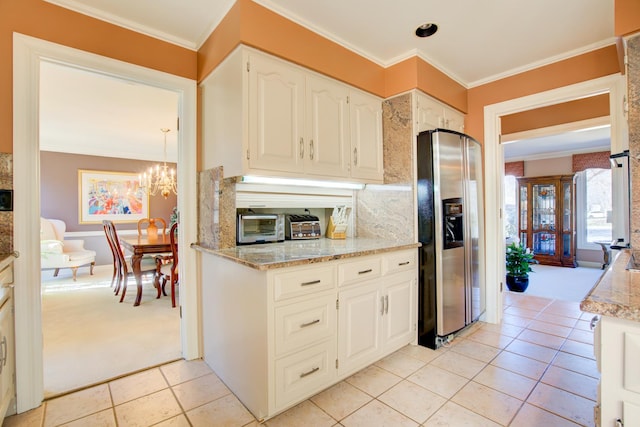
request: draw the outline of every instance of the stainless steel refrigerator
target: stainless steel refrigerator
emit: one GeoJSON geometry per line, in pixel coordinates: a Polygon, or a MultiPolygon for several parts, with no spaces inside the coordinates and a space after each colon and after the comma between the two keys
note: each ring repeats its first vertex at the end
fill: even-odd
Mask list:
{"type": "Polygon", "coordinates": [[[420,249],[419,314],[419,344],[436,348],[452,339],[455,333],[478,319],[485,309],[484,258],[484,233],[481,148],[478,142],[466,135],[453,131],[438,129],[420,133],[417,140],[417,168],[418,238],[422,245],[420,249]]]}

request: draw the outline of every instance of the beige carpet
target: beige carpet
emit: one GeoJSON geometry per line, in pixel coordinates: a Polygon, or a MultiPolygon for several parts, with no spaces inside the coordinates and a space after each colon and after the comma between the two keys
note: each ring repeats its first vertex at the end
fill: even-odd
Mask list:
{"type": "Polygon", "coordinates": [[[53,271],[42,271],[42,301],[44,356],[44,383],[45,397],[49,397],[95,384],[146,368],[181,358],[179,309],[171,307],[170,297],[155,298],[157,292],[147,277],[141,305],[134,308],[135,290],[135,279],[130,279],[125,301],[121,304],[110,286],[112,266],[96,266],[94,276],[90,276],[87,268],[80,268],[76,282],[72,282],[70,270],[62,270],[58,278],[52,278],[53,271]]]}
{"type": "Polygon", "coordinates": [[[529,274],[529,285],[525,293],[531,295],[554,299],[578,302],[582,300],[595,284],[604,271],[596,268],[580,267],[575,268],[559,267],[544,265],[531,265],[534,272],[529,274]]]}

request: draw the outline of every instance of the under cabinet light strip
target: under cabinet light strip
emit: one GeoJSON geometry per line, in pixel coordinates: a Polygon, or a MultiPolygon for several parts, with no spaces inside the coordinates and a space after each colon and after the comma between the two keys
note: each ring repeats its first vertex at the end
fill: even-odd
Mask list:
{"type": "Polygon", "coordinates": [[[346,189],[360,190],[365,188],[365,184],[357,183],[336,182],[328,181],[305,180],[297,179],[292,179],[271,177],[253,176],[242,176],[241,181],[245,183],[267,184],[278,185],[305,186],[346,189]]]}

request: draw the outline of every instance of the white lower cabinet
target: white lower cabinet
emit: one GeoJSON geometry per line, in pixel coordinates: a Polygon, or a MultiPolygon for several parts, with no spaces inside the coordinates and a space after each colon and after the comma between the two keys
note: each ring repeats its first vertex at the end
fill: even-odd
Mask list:
{"type": "Polygon", "coordinates": [[[320,391],[333,382],[336,377],[335,366],[336,349],[335,340],[328,340],[321,343],[276,360],[275,365],[275,383],[276,387],[275,398],[276,408],[285,408],[299,402],[301,396],[310,396],[320,391]]]}
{"type": "Polygon", "coordinates": [[[416,277],[414,272],[409,271],[376,279],[370,282],[354,285],[339,292],[339,297],[338,372],[340,376],[348,375],[392,352],[412,341],[416,333],[415,305],[416,277]]]}
{"type": "MultiPolygon", "coordinates": [[[[11,286],[13,282],[12,265],[9,265],[0,272],[0,380],[0,425],[9,409],[11,404],[14,403],[15,389],[14,329],[13,298],[13,290],[11,286]]],[[[15,413],[15,408],[13,408],[10,413],[15,413]]]]}
{"type": "Polygon", "coordinates": [[[638,354],[640,354],[640,323],[623,319],[606,316],[602,316],[600,322],[600,346],[594,343],[594,351],[599,353],[601,371],[600,390],[600,426],[617,426],[616,421],[620,420],[625,427],[632,426],[640,426],[640,371],[638,354]]]}
{"type": "Polygon", "coordinates": [[[384,295],[385,307],[384,313],[381,317],[383,326],[382,329],[383,336],[382,343],[384,353],[388,353],[396,350],[412,340],[416,332],[416,323],[414,310],[417,285],[415,274],[410,273],[397,274],[386,279],[383,291],[384,295]]]}
{"type": "Polygon", "coordinates": [[[382,315],[383,305],[379,283],[376,281],[370,284],[358,285],[340,292],[339,297],[339,317],[340,333],[338,337],[338,369],[339,375],[346,375],[378,359],[381,353],[381,323],[379,319],[382,315]]]}
{"type": "Polygon", "coordinates": [[[260,271],[213,255],[203,254],[202,277],[212,277],[211,283],[203,282],[202,297],[204,360],[253,414],[258,420],[272,417],[323,390],[414,340],[416,336],[416,313],[415,302],[417,275],[416,261],[417,250],[411,249],[315,264],[260,271]]]}

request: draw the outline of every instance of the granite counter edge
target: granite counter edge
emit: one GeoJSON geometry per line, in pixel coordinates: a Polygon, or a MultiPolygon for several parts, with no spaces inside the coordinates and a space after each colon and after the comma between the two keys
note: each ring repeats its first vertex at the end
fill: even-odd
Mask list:
{"type": "Polygon", "coordinates": [[[419,243],[413,243],[394,245],[386,247],[377,248],[330,255],[315,256],[307,258],[298,258],[289,260],[266,263],[256,263],[224,253],[214,249],[203,246],[197,243],[192,243],[191,247],[199,252],[211,254],[249,267],[254,269],[263,271],[288,267],[306,265],[330,261],[383,253],[408,249],[416,249],[422,245],[419,243]]]}
{"type": "MultiPolygon", "coordinates": [[[[637,306],[609,301],[605,301],[601,298],[597,296],[597,289],[599,285],[611,279],[613,273],[613,269],[624,269],[628,257],[624,256],[620,256],[623,252],[618,252],[608,268],[581,302],[580,309],[585,312],[637,322],[640,322],[640,306],[637,306]]],[[[626,274],[640,274],[635,272],[626,272],[626,274]]]]}

